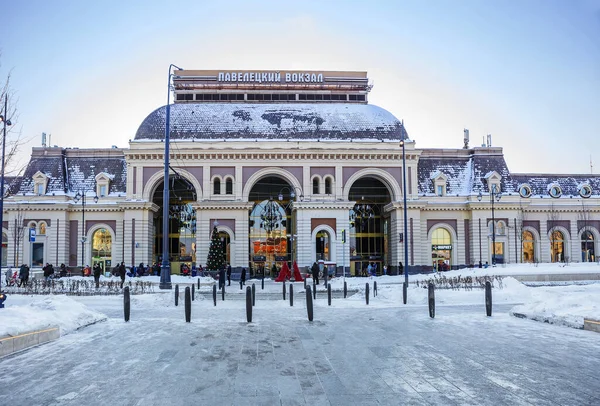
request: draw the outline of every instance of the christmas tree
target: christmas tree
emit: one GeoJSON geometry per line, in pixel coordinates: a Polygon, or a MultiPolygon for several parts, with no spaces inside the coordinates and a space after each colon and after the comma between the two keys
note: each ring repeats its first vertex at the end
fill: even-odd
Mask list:
{"type": "Polygon", "coordinates": [[[218,234],[217,227],[214,227],[212,233],[210,246],[206,266],[208,270],[216,271],[221,270],[224,266],[225,262],[223,249],[221,241],[218,234]]]}

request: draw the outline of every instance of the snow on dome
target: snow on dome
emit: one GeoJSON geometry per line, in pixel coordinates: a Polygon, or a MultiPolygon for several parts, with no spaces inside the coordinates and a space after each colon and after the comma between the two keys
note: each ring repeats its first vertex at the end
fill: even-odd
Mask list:
{"type": "MultiPolygon", "coordinates": [[[[319,104],[315,103],[261,104],[221,103],[187,103],[170,105],[171,139],[192,140],[212,139],[216,140],[229,139],[243,139],[308,140],[312,139],[329,140],[337,139],[364,140],[400,140],[408,137],[399,120],[386,110],[375,105],[340,103],[319,104]]],[[[165,128],[166,106],[162,106],[153,112],[141,123],[134,140],[164,140],[165,128]]]]}

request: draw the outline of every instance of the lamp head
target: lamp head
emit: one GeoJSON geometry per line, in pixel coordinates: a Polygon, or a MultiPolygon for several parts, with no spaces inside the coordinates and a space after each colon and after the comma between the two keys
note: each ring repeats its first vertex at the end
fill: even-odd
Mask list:
{"type": "Polygon", "coordinates": [[[97,195],[93,197],[93,199],[95,203],[97,203],[99,199],[97,195]]]}
{"type": "Polygon", "coordinates": [[[404,140],[401,140],[399,145],[401,145],[399,146],[404,148],[404,140]]]}
{"type": "Polygon", "coordinates": [[[283,194],[280,193],[278,196],[278,200],[281,201],[283,200],[283,194]]]}
{"type": "Polygon", "coordinates": [[[293,191],[290,192],[290,196],[293,200],[295,197],[295,192],[293,191]]]}
{"type": "Polygon", "coordinates": [[[482,193],[480,190],[479,193],[477,197],[478,201],[481,201],[483,196],[482,197],[482,193]]]}

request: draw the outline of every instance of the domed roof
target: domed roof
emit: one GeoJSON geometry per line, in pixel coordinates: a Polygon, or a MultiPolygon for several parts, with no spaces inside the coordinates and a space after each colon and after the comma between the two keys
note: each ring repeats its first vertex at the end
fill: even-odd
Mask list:
{"type": "MultiPolygon", "coordinates": [[[[323,104],[312,103],[300,104],[291,103],[285,104],[205,103],[184,103],[170,105],[171,132],[169,138],[182,140],[221,139],[253,140],[257,139],[330,140],[401,140],[404,132],[400,121],[389,112],[377,106],[366,104],[335,103],[323,104]]],[[[166,105],[152,112],[142,123],[135,136],[135,140],[164,140],[165,128],[166,105]]]]}

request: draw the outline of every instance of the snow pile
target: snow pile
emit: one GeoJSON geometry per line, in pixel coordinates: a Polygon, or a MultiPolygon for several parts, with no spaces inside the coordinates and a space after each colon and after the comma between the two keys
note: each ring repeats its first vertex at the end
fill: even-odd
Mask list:
{"type": "Polygon", "coordinates": [[[10,335],[16,335],[56,326],[60,327],[61,335],[65,335],[82,327],[100,321],[106,320],[107,317],[103,314],[88,308],[84,305],[64,295],[42,296],[32,296],[10,295],[5,303],[5,308],[0,310],[0,337],[10,335]]]}
{"type": "Polygon", "coordinates": [[[600,284],[592,284],[588,285],[582,285],[560,286],[529,288],[531,298],[522,305],[517,306],[510,310],[511,315],[515,315],[524,316],[528,318],[553,324],[557,324],[575,328],[583,328],[584,318],[589,318],[600,320],[600,284]]]}

